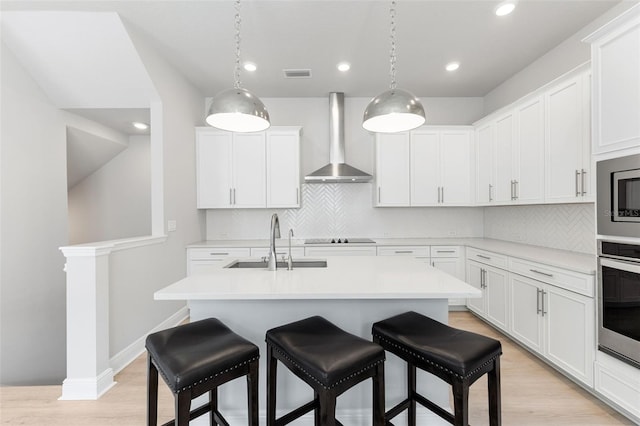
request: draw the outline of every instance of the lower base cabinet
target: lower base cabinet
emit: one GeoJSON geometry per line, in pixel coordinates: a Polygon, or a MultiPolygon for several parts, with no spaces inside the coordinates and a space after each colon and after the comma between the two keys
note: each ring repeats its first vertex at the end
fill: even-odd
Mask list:
{"type": "Polygon", "coordinates": [[[508,272],[499,268],[478,262],[470,259],[467,263],[467,282],[471,285],[481,290],[482,294],[482,298],[470,298],[467,302],[467,307],[471,310],[482,316],[494,325],[499,328],[506,331],[508,327],[508,272]]]}
{"type": "Polygon", "coordinates": [[[573,377],[589,386],[593,386],[593,370],[595,338],[594,299],[572,292],[530,278],[511,273],[509,278],[510,308],[510,317],[509,332],[511,336],[573,377]]]}

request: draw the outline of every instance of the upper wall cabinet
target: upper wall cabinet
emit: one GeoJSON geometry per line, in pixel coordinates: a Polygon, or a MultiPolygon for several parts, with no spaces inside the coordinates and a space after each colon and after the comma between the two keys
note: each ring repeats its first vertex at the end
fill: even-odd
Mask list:
{"type": "Polygon", "coordinates": [[[589,110],[590,100],[589,91],[589,74],[582,73],[549,89],[545,96],[546,106],[546,176],[545,183],[546,201],[552,203],[593,201],[591,180],[590,118],[589,110]]]}
{"type": "Polygon", "coordinates": [[[539,96],[522,103],[478,126],[476,132],[476,183],[476,202],[480,204],[496,204],[541,203],[544,199],[544,119],[543,97],[539,96]]]}
{"type": "Polygon", "coordinates": [[[197,208],[246,208],[299,207],[300,203],[299,187],[300,183],[300,171],[299,150],[300,128],[281,128],[275,127],[264,132],[246,133],[233,133],[206,127],[200,127],[196,129],[197,208]]]}
{"type": "Polygon", "coordinates": [[[473,131],[468,126],[454,126],[448,127],[426,126],[407,133],[376,135],[376,206],[435,206],[470,205],[472,201],[472,164],[471,160],[473,131]]]}
{"type": "Polygon", "coordinates": [[[584,40],[591,43],[593,82],[593,153],[599,154],[627,148],[640,147],[640,5],[637,5],[618,17],[589,36],[584,40]]]}

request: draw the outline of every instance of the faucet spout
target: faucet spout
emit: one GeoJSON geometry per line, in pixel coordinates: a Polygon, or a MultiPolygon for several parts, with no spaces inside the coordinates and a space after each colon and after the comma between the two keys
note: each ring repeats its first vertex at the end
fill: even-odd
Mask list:
{"type": "Polygon", "coordinates": [[[274,213],[271,218],[270,233],[270,243],[268,263],[267,268],[269,271],[273,271],[277,270],[277,258],[275,242],[275,238],[280,238],[280,230],[279,219],[277,213],[274,213]]]}

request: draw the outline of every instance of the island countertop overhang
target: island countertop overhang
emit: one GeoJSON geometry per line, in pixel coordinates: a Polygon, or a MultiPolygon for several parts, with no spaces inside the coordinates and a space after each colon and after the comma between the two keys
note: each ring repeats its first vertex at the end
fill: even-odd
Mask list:
{"type": "Polygon", "coordinates": [[[327,268],[299,268],[291,270],[281,269],[274,271],[263,269],[239,269],[213,268],[205,273],[193,275],[176,282],[154,293],[154,300],[295,300],[324,299],[429,299],[474,298],[481,297],[481,291],[465,282],[416,259],[408,257],[338,256],[322,258],[327,260],[327,268]]]}

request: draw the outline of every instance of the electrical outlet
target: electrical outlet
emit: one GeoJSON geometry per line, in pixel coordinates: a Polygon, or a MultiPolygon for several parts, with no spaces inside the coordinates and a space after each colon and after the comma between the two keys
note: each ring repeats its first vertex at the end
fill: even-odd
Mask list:
{"type": "Polygon", "coordinates": [[[167,232],[172,232],[176,231],[177,227],[177,221],[175,220],[168,220],[167,225],[167,232]]]}

